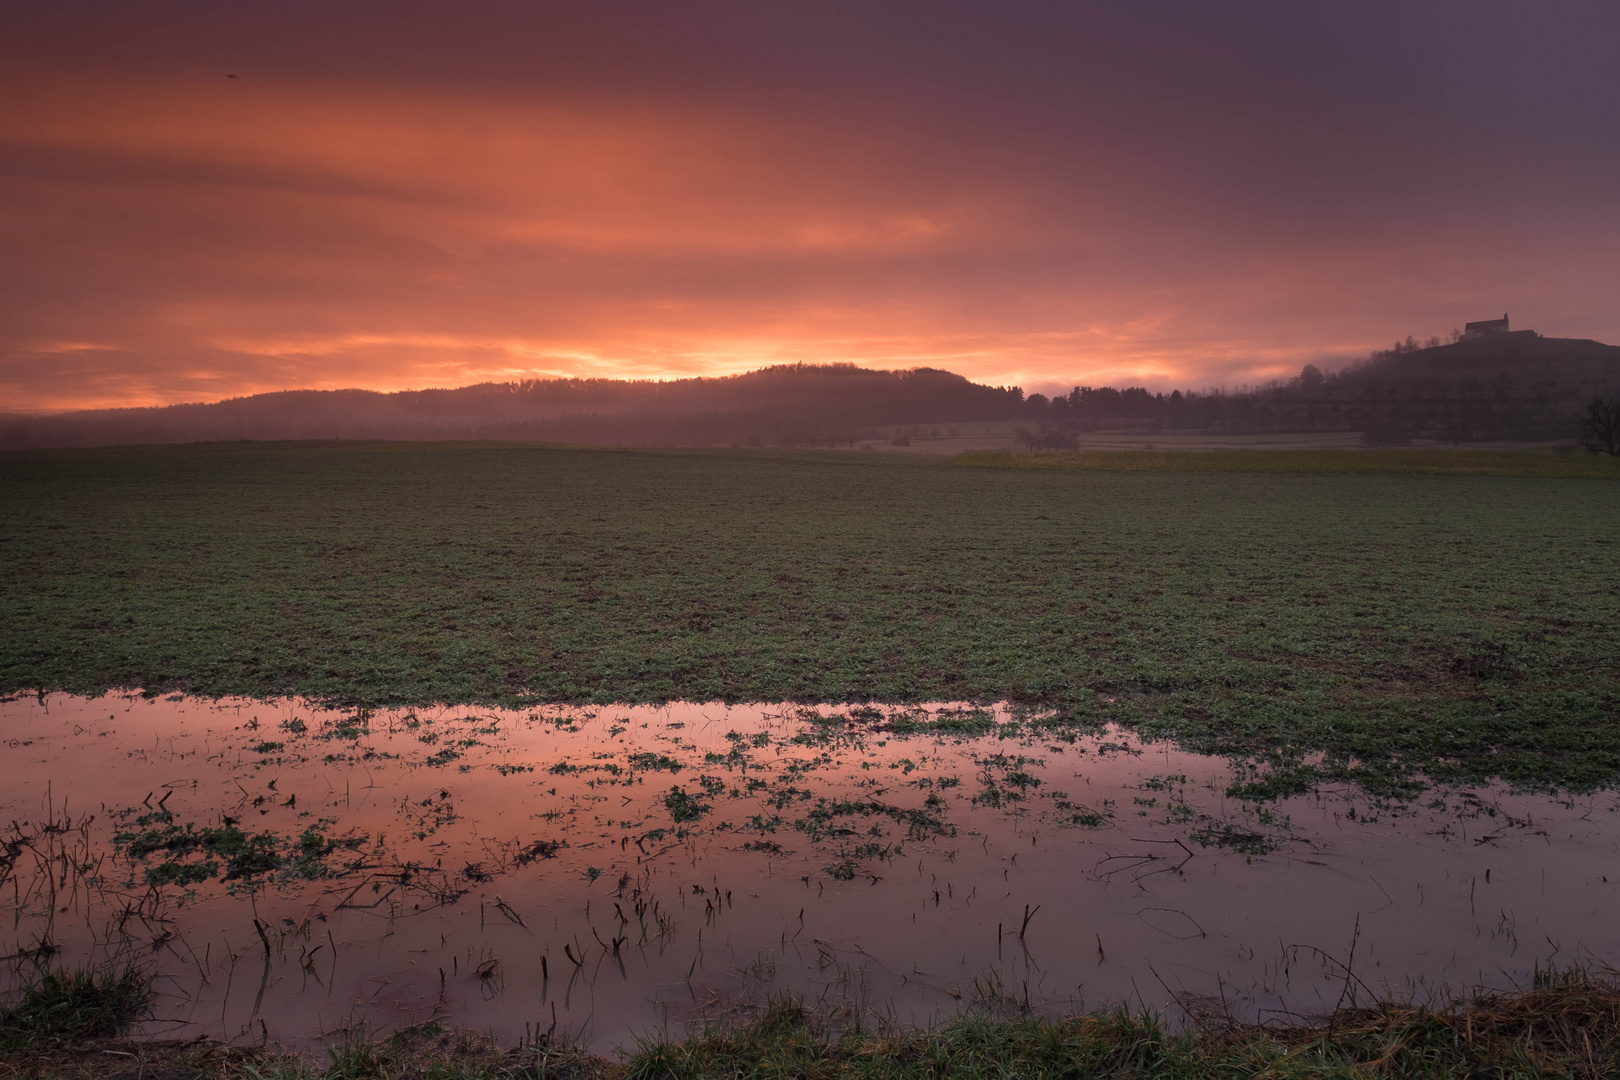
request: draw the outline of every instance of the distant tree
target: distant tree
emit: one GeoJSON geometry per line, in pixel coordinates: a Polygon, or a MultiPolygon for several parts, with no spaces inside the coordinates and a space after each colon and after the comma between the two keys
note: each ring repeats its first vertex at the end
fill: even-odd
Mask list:
{"type": "Polygon", "coordinates": [[[1468,437],[1468,427],[1461,419],[1450,421],[1441,428],[1439,434],[1442,440],[1450,443],[1455,447],[1468,437]]]}
{"type": "Polygon", "coordinates": [[[1034,433],[1020,426],[1015,432],[1015,437],[1031,450],[1070,450],[1078,448],[1078,442],[1073,434],[1065,431],[1045,429],[1034,433]]]}
{"type": "Polygon", "coordinates": [[[1320,369],[1315,364],[1307,364],[1302,368],[1299,378],[1300,386],[1304,389],[1314,389],[1320,386],[1325,381],[1325,377],[1320,369]]]}
{"type": "Polygon", "coordinates": [[[1457,328],[1453,328],[1449,333],[1448,338],[1448,342],[1454,344],[1463,340],[1463,331],[1457,328]]]}
{"type": "Polygon", "coordinates": [[[1581,429],[1580,444],[1589,452],[1595,454],[1601,453],[1613,456],[1620,456],[1620,399],[1594,396],[1587,404],[1581,418],[1581,429]]]}
{"type": "Polygon", "coordinates": [[[1078,448],[1078,441],[1073,433],[1062,431],[1055,431],[1046,434],[1046,445],[1048,449],[1073,450],[1078,448]]]}

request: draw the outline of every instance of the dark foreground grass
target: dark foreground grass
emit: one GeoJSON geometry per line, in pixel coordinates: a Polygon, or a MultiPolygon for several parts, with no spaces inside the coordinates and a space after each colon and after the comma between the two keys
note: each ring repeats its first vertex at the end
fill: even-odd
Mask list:
{"type": "Polygon", "coordinates": [[[1418,1080],[1465,1077],[1610,1076],[1620,1069],[1620,991],[1611,983],[1577,974],[1531,992],[1482,996],[1437,1010],[1387,1003],[1367,1009],[1342,1009],[1322,1022],[1278,1027],[1210,1021],[1175,1034],[1154,1018],[1120,1012],[1074,1016],[1063,1019],[963,1017],[935,1031],[911,1031],[876,1037],[852,1034],[831,1038],[804,1010],[790,1004],[774,1007],[752,1026],[643,1047],[627,1062],[625,1080],[694,1080],[795,1077],[816,1080],[917,1080],[924,1078],[1062,1080],[1082,1078],[1192,1080],[1385,1077],[1418,1080]]]}
{"type": "Polygon", "coordinates": [[[25,1056],[94,1038],[119,1035],[145,1013],[153,998],[147,979],[132,967],[115,970],[60,971],[47,973],[6,1006],[0,1007],[0,1054],[25,1056]]]}
{"type": "Polygon", "coordinates": [[[1591,788],[1620,780],[1620,486],[1606,479],[1387,472],[1217,472],[967,468],[899,455],[694,451],[645,452],[472,445],[244,445],[0,454],[0,692],[137,688],[215,695],[299,694],[354,704],[578,702],[1011,700],[1044,710],[1052,726],[1128,723],[1207,752],[1260,755],[1274,770],[1251,794],[1283,794],[1331,774],[1395,792],[1417,771],[1438,779],[1591,788]]]}
{"type": "Polygon", "coordinates": [[[647,1042],[619,1061],[596,1057],[548,1042],[505,1050],[473,1033],[444,1031],[433,1023],[375,1041],[356,1039],[316,1061],[259,1048],[234,1048],[206,1042],[106,1042],[0,1052],[0,1077],[49,1077],[67,1080],[488,1080],[524,1078],[566,1080],[1003,1080],[1141,1080],[1234,1080],[1385,1077],[1400,1080],[1455,1078],[1603,1077],[1620,1074],[1620,987],[1612,979],[1577,971],[1541,979],[1533,990],[1475,996],[1433,1009],[1386,1001],[1370,1008],[1344,1008],[1321,1020],[1293,1025],[1247,1025],[1222,1017],[1200,1017],[1177,1033],[1152,1017],[1113,1011],[1062,1018],[965,1016],[934,1030],[832,1031],[811,1012],[791,1002],[777,1003],[751,1023],[714,1028],[688,1038],[647,1042]]]}

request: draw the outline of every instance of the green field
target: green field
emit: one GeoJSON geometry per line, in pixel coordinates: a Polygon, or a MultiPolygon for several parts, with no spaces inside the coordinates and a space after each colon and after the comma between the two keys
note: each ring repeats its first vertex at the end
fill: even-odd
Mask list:
{"type": "Polygon", "coordinates": [[[1081,471],[1349,473],[1457,475],[1620,480],[1620,459],[1568,449],[1564,452],[1490,449],[1468,450],[1438,448],[1362,450],[1328,449],[1210,449],[1190,450],[1015,452],[1006,450],[970,451],[957,455],[952,463],[969,467],[1081,471]]]}
{"type": "MultiPolygon", "coordinates": [[[[302,694],[349,703],[658,701],[677,698],[825,702],[1007,699],[1039,707],[1054,728],[1119,720],[1209,751],[1267,755],[1273,792],[1331,773],[1390,791],[1413,769],[1441,779],[1593,787],[1620,780],[1620,486],[1605,478],[1345,471],[1296,461],[1297,471],[1190,471],[1142,457],[1130,468],[975,468],[907,455],[721,451],[626,451],[507,445],[249,444],[0,454],[0,691],[141,689],[217,695],[302,694]]],[[[1525,454],[1525,473],[1564,459],[1525,454]]]]}

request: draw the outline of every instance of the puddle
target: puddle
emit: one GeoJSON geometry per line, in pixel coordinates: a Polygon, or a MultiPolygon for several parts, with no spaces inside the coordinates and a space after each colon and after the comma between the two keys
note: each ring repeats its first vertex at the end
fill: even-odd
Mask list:
{"type": "Polygon", "coordinates": [[[1610,959],[1620,946],[1620,816],[1614,794],[1560,800],[1493,790],[1433,792],[1408,808],[1373,807],[1360,792],[1328,791],[1261,806],[1228,797],[1232,766],[1113,732],[1063,743],[1009,725],[1006,711],[949,708],[857,712],[854,724],[791,708],[704,706],[537,710],[427,709],[339,713],[283,702],[48,697],[0,703],[7,764],[0,785],[6,989],[39,963],[76,964],[132,955],[159,972],[160,1016],[148,1033],[301,1044],[360,1023],[377,1032],[434,1019],[486,1029],[508,1042],[552,1029],[574,1032],[601,1051],[786,991],[905,1023],[928,1023],[976,1005],[1062,1010],[1124,1002],[1167,1010],[1225,1009],[1246,1018],[1326,1012],[1352,995],[1529,982],[1536,965],[1610,959]]]}

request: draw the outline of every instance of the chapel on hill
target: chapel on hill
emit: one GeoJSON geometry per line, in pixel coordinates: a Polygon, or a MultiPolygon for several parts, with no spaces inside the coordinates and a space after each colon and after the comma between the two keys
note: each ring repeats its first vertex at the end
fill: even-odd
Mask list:
{"type": "Polygon", "coordinates": [[[1510,332],[1509,317],[1505,312],[1501,319],[1470,322],[1465,324],[1463,339],[1468,340],[1486,336],[1492,334],[1510,332]]]}

